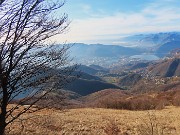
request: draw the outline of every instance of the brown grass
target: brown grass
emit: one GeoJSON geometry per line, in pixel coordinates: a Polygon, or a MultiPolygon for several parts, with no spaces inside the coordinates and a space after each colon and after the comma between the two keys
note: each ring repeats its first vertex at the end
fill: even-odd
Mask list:
{"type": "MultiPolygon", "coordinates": [[[[124,110],[102,109],[92,109],[88,108],[80,109],[74,109],[63,111],[52,109],[45,109],[38,112],[33,113],[29,114],[24,114],[20,119],[27,119],[23,123],[24,127],[22,128],[20,121],[17,121],[11,125],[11,135],[70,135],[109,135],[113,134],[126,135],[143,135],[143,130],[150,128],[149,124],[153,123],[157,123],[159,131],[163,128],[163,135],[180,135],[180,107],[166,107],[164,110],[148,111],[156,117],[156,119],[151,118],[147,111],[130,111],[124,110]],[[152,119],[150,123],[150,118],[152,119]],[[163,125],[163,127],[160,126],[163,125]]],[[[160,135],[158,134],[152,134],[155,135],[160,135]]]]}
{"type": "Polygon", "coordinates": [[[109,120],[109,124],[108,122],[104,129],[104,132],[108,135],[117,135],[121,133],[121,130],[119,128],[117,123],[113,120],[109,120]]]}

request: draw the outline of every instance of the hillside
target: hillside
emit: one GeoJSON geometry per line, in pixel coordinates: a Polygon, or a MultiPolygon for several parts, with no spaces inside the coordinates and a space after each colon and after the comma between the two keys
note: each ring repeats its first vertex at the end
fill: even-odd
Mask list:
{"type": "MultiPolygon", "coordinates": [[[[72,73],[74,74],[72,75],[78,76],[82,79],[90,80],[103,81],[102,79],[97,76],[93,75],[80,71],[76,71],[72,73]]],[[[97,73],[99,72],[94,72],[97,73]]]]}
{"type": "MultiPolygon", "coordinates": [[[[98,77],[97,74],[107,74],[108,72],[109,71],[105,69],[100,67],[101,66],[96,66],[94,65],[90,67],[91,66],[80,65],[77,71],[72,74],[76,76],[79,75],[79,77],[78,78],[74,78],[73,81],[65,86],[64,89],[72,91],[79,94],[83,96],[96,92],[100,90],[111,88],[119,88],[119,87],[113,84],[105,82],[102,78],[98,77]],[[94,69],[95,68],[97,69],[94,69]]],[[[58,84],[57,87],[58,89],[58,84]]]]}
{"type": "MultiPolygon", "coordinates": [[[[166,106],[171,105],[179,106],[180,104],[180,99],[179,101],[180,96],[180,92],[179,89],[174,89],[176,88],[169,85],[169,87],[165,87],[166,89],[166,91],[150,91],[143,93],[136,93],[132,91],[123,91],[119,89],[108,89],[99,91],[76,99],[77,100],[81,102],[86,107],[94,107],[107,108],[118,109],[137,110],[145,110],[158,109],[162,109],[166,106]]],[[[180,83],[175,85],[177,86],[178,88],[180,85],[180,83]]]]}
{"type": "Polygon", "coordinates": [[[100,90],[111,88],[120,88],[117,86],[112,84],[99,81],[89,80],[87,80],[79,78],[80,79],[77,79],[71,83],[66,86],[65,89],[70,90],[79,94],[83,96],[96,92],[100,90]]]}
{"type": "Polygon", "coordinates": [[[81,65],[78,67],[78,71],[83,72],[87,74],[93,75],[97,75],[99,73],[108,73],[108,70],[102,67],[94,65],[87,66],[85,65],[81,65]]]}
{"type": "Polygon", "coordinates": [[[130,87],[138,83],[142,78],[143,77],[139,74],[133,73],[131,73],[121,78],[119,82],[119,85],[122,86],[130,87]]]}
{"type": "Polygon", "coordinates": [[[134,65],[130,66],[130,70],[135,70],[148,67],[151,63],[152,62],[139,62],[141,63],[133,64],[134,65]]]}
{"type": "Polygon", "coordinates": [[[94,65],[90,65],[88,66],[96,70],[103,71],[107,71],[108,73],[108,69],[105,68],[98,65],[96,65],[92,64],[94,65]]]}
{"type": "Polygon", "coordinates": [[[102,102],[106,100],[114,99],[118,99],[128,97],[130,95],[131,95],[128,91],[124,91],[120,89],[107,89],[103,90],[100,91],[96,92],[95,92],[86,96],[81,97],[76,100],[80,101],[89,106],[96,106],[96,107],[102,102]]]}
{"type": "Polygon", "coordinates": [[[157,135],[159,132],[157,131],[163,131],[164,135],[180,135],[180,114],[179,116],[180,108],[178,107],[167,107],[166,109],[153,111],[130,111],[124,110],[102,109],[89,108],[79,109],[73,109],[65,111],[58,110],[54,109],[44,109],[38,112],[25,114],[19,118],[27,119],[23,122],[23,131],[22,129],[20,121],[17,121],[12,124],[10,129],[12,134],[17,134],[21,133],[23,135],[41,135],[39,134],[48,135],[76,134],[81,135],[111,135],[115,134],[120,135],[146,135],[153,134],[157,135]]]}
{"type": "Polygon", "coordinates": [[[180,58],[171,58],[169,59],[163,60],[149,67],[149,72],[150,72],[154,75],[164,77],[180,76],[180,58]]]}

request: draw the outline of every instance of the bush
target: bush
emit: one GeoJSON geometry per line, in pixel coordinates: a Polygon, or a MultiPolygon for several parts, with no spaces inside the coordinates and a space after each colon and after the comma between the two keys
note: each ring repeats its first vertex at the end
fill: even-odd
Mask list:
{"type": "Polygon", "coordinates": [[[118,135],[121,131],[117,125],[117,123],[115,121],[111,120],[109,120],[109,122],[106,126],[104,130],[104,132],[108,135],[118,135]]]}
{"type": "Polygon", "coordinates": [[[164,122],[166,123],[163,123],[156,117],[155,112],[147,112],[147,114],[145,118],[140,118],[141,122],[140,120],[137,124],[138,125],[137,128],[138,133],[136,134],[141,135],[161,135],[172,134],[176,134],[176,129],[175,127],[171,127],[168,123],[164,122]]]}
{"type": "Polygon", "coordinates": [[[105,100],[101,102],[101,107],[116,109],[120,109],[133,110],[146,110],[159,109],[163,109],[167,103],[167,101],[165,100],[158,100],[155,98],[148,96],[136,96],[138,97],[134,97],[127,99],[125,99],[121,98],[123,99],[113,100],[105,100]]]}
{"type": "Polygon", "coordinates": [[[174,106],[180,106],[180,94],[176,94],[173,98],[172,103],[174,106]]]}

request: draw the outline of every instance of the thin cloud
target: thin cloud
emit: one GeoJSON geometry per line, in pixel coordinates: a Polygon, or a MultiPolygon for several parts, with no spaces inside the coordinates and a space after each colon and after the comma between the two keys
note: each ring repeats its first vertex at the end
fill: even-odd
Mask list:
{"type": "Polygon", "coordinates": [[[92,9],[90,5],[86,4],[80,4],[79,7],[80,5],[80,9],[82,9],[82,12],[91,13],[91,9],[92,9]]]}
{"type": "MultiPolygon", "coordinates": [[[[86,19],[84,19],[74,20],[71,25],[69,33],[63,36],[62,40],[63,39],[67,40],[69,42],[83,42],[94,43],[98,41],[98,39],[102,43],[114,44],[117,43],[120,38],[120,36],[124,35],[140,33],[162,32],[171,31],[180,31],[180,9],[171,4],[172,0],[164,0],[167,1],[163,3],[162,0],[159,1],[155,3],[152,3],[147,6],[139,12],[135,13],[128,13],[118,12],[112,16],[93,17],[86,19]],[[109,38],[109,42],[108,43],[107,38],[109,38]],[[112,35],[117,35],[115,36],[112,35]]],[[[91,7],[84,5],[84,10],[88,11],[90,14],[91,7]]],[[[177,0],[173,0],[174,3],[177,0]]]]}

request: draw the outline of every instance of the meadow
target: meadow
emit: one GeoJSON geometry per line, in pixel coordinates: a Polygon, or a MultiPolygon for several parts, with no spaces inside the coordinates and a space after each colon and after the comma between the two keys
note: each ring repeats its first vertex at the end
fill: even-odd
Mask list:
{"type": "MultiPolygon", "coordinates": [[[[180,135],[180,107],[168,106],[161,110],[136,111],[124,110],[107,109],[99,108],[89,108],[71,109],[65,110],[49,109],[45,109],[32,113],[27,113],[23,115],[11,125],[7,129],[7,134],[14,135],[180,135]]],[[[22,107],[18,109],[24,109],[22,107]]],[[[33,108],[34,110],[37,108],[33,108]]]]}

